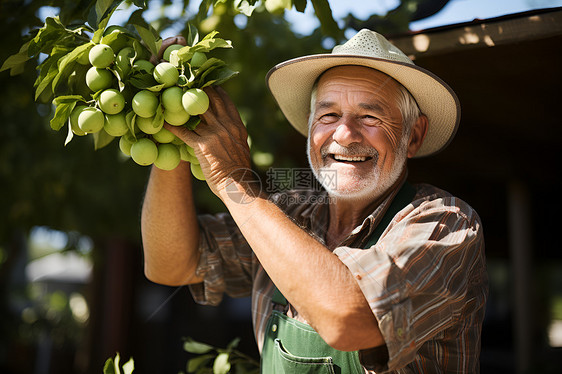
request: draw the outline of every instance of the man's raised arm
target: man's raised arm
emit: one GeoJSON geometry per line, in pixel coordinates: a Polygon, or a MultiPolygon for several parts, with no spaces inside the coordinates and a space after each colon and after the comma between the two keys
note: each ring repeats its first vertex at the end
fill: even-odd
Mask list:
{"type": "Polygon", "coordinates": [[[198,245],[199,241],[199,229],[192,194],[190,166],[187,162],[182,161],[178,167],[170,171],[165,171],[153,166],[150,176],[142,209],[141,226],[144,257],[145,274],[148,279],[157,283],[174,286],[201,282],[202,280],[194,275],[199,259],[198,245]]]}

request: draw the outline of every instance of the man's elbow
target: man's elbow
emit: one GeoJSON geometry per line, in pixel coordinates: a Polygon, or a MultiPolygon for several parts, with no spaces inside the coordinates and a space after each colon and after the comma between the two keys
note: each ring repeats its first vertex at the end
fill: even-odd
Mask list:
{"type": "Polygon", "coordinates": [[[330,329],[324,334],[323,338],[328,345],[337,350],[342,351],[354,351],[366,349],[384,345],[385,341],[373,316],[373,320],[366,321],[365,323],[357,323],[355,320],[350,323],[335,323],[336,327],[330,329]]]}
{"type": "Polygon", "coordinates": [[[199,283],[203,280],[196,276],[194,271],[157,271],[153,269],[145,264],[144,271],[145,277],[151,282],[166,286],[176,287],[185,285],[190,284],[199,283]]]}

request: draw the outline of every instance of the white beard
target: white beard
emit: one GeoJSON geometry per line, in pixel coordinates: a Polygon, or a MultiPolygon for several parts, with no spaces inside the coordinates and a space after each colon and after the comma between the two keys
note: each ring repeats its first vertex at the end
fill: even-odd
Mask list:
{"type": "Polygon", "coordinates": [[[372,157],[375,164],[373,171],[367,177],[359,178],[345,175],[343,171],[339,170],[334,174],[335,170],[330,168],[323,168],[318,165],[314,165],[310,155],[310,136],[307,142],[307,155],[310,166],[316,178],[326,190],[329,195],[339,199],[352,200],[365,200],[372,201],[378,199],[396,183],[400,177],[406,164],[407,154],[407,143],[408,137],[403,138],[396,152],[390,173],[383,174],[378,153],[374,148],[362,146],[355,144],[349,147],[343,147],[333,142],[321,149],[322,160],[328,154],[334,153],[348,156],[359,155],[372,157]],[[344,184],[337,182],[350,178],[356,179],[344,184]]]}

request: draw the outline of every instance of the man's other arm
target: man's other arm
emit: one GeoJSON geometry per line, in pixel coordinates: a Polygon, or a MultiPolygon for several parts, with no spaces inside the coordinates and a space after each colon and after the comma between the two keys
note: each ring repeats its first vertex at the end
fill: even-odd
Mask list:
{"type": "Polygon", "coordinates": [[[190,166],[187,162],[182,161],[178,167],[170,171],[166,171],[153,167],[151,171],[142,208],[141,221],[141,227],[144,257],[145,276],[153,282],[173,286],[197,283],[203,281],[195,273],[200,255],[198,250],[199,238],[199,230],[192,193],[190,166]]]}

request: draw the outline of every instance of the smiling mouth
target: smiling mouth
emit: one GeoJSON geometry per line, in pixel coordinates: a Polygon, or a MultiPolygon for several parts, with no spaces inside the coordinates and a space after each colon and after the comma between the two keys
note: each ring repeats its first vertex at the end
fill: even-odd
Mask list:
{"type": "Polygon", "coordinates": [[[363,162],[372,159],[372,157],[364,156],[346,156],[334,154],[330,154],[329,156],[336,161],[341,162],[363,162]]]}

